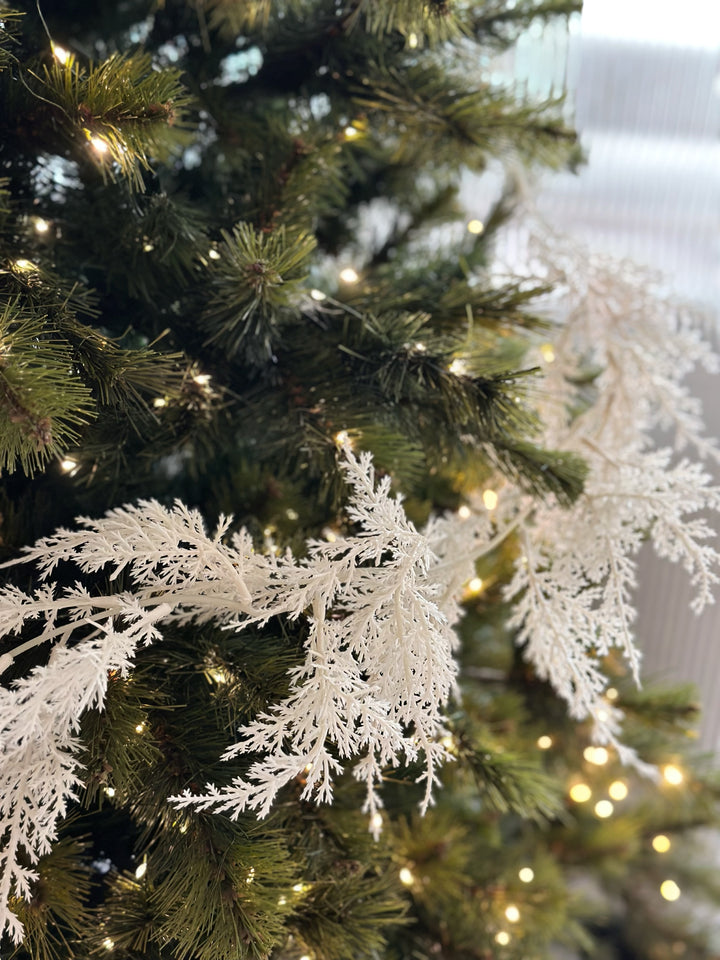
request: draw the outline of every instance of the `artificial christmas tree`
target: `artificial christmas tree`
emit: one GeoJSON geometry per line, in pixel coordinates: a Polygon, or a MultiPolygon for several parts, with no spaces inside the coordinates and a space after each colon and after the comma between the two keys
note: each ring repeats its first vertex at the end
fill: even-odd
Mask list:
{"type": "MultiPolygon", "coordinates": [[[[676,738],[693,712],[687,694],[633,695],[640,657],[632,634],[634,560],[643,538],[689,570],[699,607],[711,600],[718,558],[697,510],[719,506],[701,466],[654,447],[653,430],[669,426],[701,456],[716,455],[681,379],[707,352],[689,317],[634,271],[569,248],[525,210],[528,273],[502,274],[491,247],[513,211],[512,190],[465,228],[452,198],[463,169],[482,170],[491,159],[557,166],[580,159],[556,104],[530,104],[483,81],[477,62],[531,22],[571,13],[575,3],[199,2],[131,2],[92,9],[70,3],[3,11],[0,29],[2,367],[0,373],[1,506],[6,585],[0,594],[0,916],[3,956],[165,958],[538,957],[597,944],[661,959],[666,941],[646,937],[658,891],[641,889],[672,831],[715,822],[716,789],[682,760],[676,738]],[[612,899],[580,897],[582,871],[615,887],[612,899]]],[[[707,941],[671,922],[671,955],[703,956],[707,941]]],[[[682,889],[679,872],[662,878],[669,898],[682,889]]]]}

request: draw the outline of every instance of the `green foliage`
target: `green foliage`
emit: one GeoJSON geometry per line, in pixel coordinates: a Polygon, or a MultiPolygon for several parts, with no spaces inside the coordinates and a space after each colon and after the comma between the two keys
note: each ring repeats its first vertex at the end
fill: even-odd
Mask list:
{"type": "Polygon", "coordinates": [[[0,7],[0,72],[17,62],[13,51],[17,44],[17,37],[19,33],[21,19],[23,15],[21,11],[7,7],[3,3],[0,7]]]}
{"type": "Polygon", "coordinates": [[[232,356],[242,349],[250,363],[261,363],[270,360],[277,345],[282,324],[299,315],[295,302],[307,266],[307,260],[315,246],[315,238],[304,233],[294,234],[282,227],[267,233],[256,232],[248,223],[240,223],[229,233],[223,232],[223,240],[218,250],[218,257],[210,278],[212,297],[204,316],[204,324],[211,334],[209,342],[217,342],[232,356]]]}

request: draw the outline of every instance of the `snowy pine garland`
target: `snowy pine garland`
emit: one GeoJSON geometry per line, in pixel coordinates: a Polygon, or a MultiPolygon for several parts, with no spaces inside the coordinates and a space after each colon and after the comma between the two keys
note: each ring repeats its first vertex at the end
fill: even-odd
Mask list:
{"type": "Polygon", "coordinates": [[[639,676],[639,654],[632,631],[636,555],[648,535],[658,553],[684,565],[697,588],[696,611],[711,601],[720,556],[706,541],[712,532],[698,510],[720,510],[720,493],[696,462],[674,462],[670,451],[653,449],[651,431],[673,419],[679,436],[705,455],[718,455],[713,443],[702,438],[698,407],[680,382],[687,370],[710,355],[690,326],[676,324],[677,310],[668,300],[647,294],[647,277],[633,269],[586,256],[544,235],[534,242],[561,297],[547,305],[560,322],[541,404],[548,446],[581,453],[590,467],[585,491],[571,508],[538,501],[507,483],[492,514],[480,502],[469,514],[433,517],[423,532],[413,527],[386,477],[376,482],[371,457],[344,449],[343,464],[351,490],[347,513],[357,532],[331,542],[311,541],[304,559],[258,552],[244,529],[227,538],[228,518],[209,536],[199,514],[178,503],[170,510],[151,500],[111,511],[102,520],[79,519],[77,530],[62,530],[25,550],[24,560],[37,563],[43,583],[32,595],[11,587],[0,592],[0,625],[4,636],[15,634],[30,620],[40,625],[34,638],[0,659],[4,671],[20,650],[45,641],[54,644],[46,664],[0,691],[0,925],[18,943],[23,927],[10,908],[11,897],[28,896],[36,874],[31,867],[54,841],[57,822],[83,785],[77,736],[82,713],[91,706],[102,709],[109,670],[128,675],[138,645],[161,641],[163,623],[211,622],[236,631],[278,616],[308,620],[305,662],[291,672],[289,695],[242,729],[224,756],[253,755],[247,774],[221,790],[209,783],[202,794],[182,794],[175,803],[237,815],[247,809],[266,816],[282,786],[302,774],[305,798],[331,803],[334,778],[347,768],[366,785],[366,811],[377,811],[383,768],[424,759],[425,807],[431,802],[440,766],[451,757],[443,743],[443,711],[456,686],[455,632],[463,586],[473,576],[475,561],[514,533],[523,548],[506,595],[515,604],[511,622],[528,659],[566,700],[572,717],[594,719],[594,740],[615,745],[624,760],[641,763],[619,740],[621,713],[604,699],[603,655],[618,648],[639,676]],[[83,574],[111,569],[113,580],[123,573],[130,589],[93,596],[80,584],[59,592],[52,587],[53,571],[60,561],[73,562],[83,574]],[[589,361],[598,365],[593,402],[577,412],[576,381],[589,361]]]}

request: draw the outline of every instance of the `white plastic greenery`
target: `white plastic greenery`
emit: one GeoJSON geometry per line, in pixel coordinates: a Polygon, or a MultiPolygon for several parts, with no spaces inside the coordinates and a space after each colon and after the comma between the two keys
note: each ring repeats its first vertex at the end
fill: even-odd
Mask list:
{"type": "Polygon", "coordinates": [[[366,811],[377,812],[383,769],[422,758],[426,808],[431,801],[440,765],[450,758],[444,742],[443,711],[456,685],[455,633],[463,587],[474,574],[475,561],[514,532],[523,548],[506,595],[514,604],[511,624],[529,660],[566,700],[572,717],[593,719],[595,742],[613,745],[625,761],[641,763],[619,740],[621,713],[602,697],[607,684],[601,658],[618,648],[638,676],[639,655],[632,630],[636,556],[646,536],[661,555],[684,565],[697,589],[696,611],[711,601],[720,556],[707,541],[712,532],[698,510],[720,510],[720,494],[700,466],[653,446],[652,430],[672,424],[682,442],[694,444],[700,455],[718,457],[714,444],[703,438],[699,411],[680,381],[697,362],[716,362],[680,310],[649,287],[647,276],[629,266],[594,258],[546,235],[532,242],[558,293],[547,307],[559,322],[539,404],[549,447],[579,452],[590,466],[585,492],[571,508],[532,498],[518,488],[498,481],[499,503],[490,513],[479,500],[473,511],[433,518],[422,532],[409,521],[387,478],[375,479],[371,457],[344,449],[343,463],[351,491],[346,513],[356,533],[329,542],[311,541],[304,558],[256,552],[246,530],[228,536],[227,518],[209,536],[198,513],[178,503],[170,510],[151,500],[112,511],[100,520],[80,518],[77,530],[62,530],[25,550],[24,560],[37,563],[41,583],[32,595],[11,587],[0,591],[0,628],[4,636],[16,634],[30,621],[39,625],[33,638],[0,659],[0,674],[28,645],[51,643],[48,663],[0,691],[0,930],[20,942],[23,926],[10,908],[11,897],[29,895],[37,859],[49,849],[67,805],[83,784],[77,756],[79,719],[88,707],[102,708],[108,671],[131,672],[137,645],[161,641],[163,624],[211,621],[232,631],[279,616],[308,620],[305,662],[291,673],[289,695],[245,727],[223,756],[251,755],[251,767],[227,787],[173,798],[175,803],[235,814],[247,809],[266,816],[281,787],[302,775],[305,798],[331,802],[334,778],[346,768],[366,786],[366,811]],[[73,562],[82,574],[108,570],[131,585],[125,590],[93,596],[80,584],[60,592],[51,583],[58,562],[73,562]],[[577,385],[590,366],[597,368],[586,404],[577,385]]]}

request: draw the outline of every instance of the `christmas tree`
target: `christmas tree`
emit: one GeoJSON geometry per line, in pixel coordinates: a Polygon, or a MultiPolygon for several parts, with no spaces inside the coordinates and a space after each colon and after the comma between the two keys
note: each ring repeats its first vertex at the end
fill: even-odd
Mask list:
{"type": "Polygon", "coordinates": [[[488,82],[482,67],[530,24],[572,14],[575,0],[351,0],[140,0],[93,6],[67,1],[0,8],[0,304],[0,508],[5,582],[0,594],[0,956],[307,960],[525,958],[570,956],[702,958],[717,949],[702,909],[720,893],[702,853],[717,819],[718,783],[709,764],[691,753],[696,708],[691,690],[640,691],[640,653],[632,630],[636,556],[644,540],[685,569],[696,589],[696,610],[711,602],[718,561],[702,511],[720,508],[701,461],[718,453],[682,380],[697,363],[714,364],[691,315],[638,269],[596,257],[554,234],[513,188],[520,171],[577,164],[582,154],[557,102],[534,103],[488,82]],[[455,200],[461,175],[505,164],[509,186],[489,209],[464,213],[455,200]],[[502,270],[493,245],[512,220],[526,269],[502,270]],[[679,454],[656,443],[657,429],[672,430],[679,454]]]}

